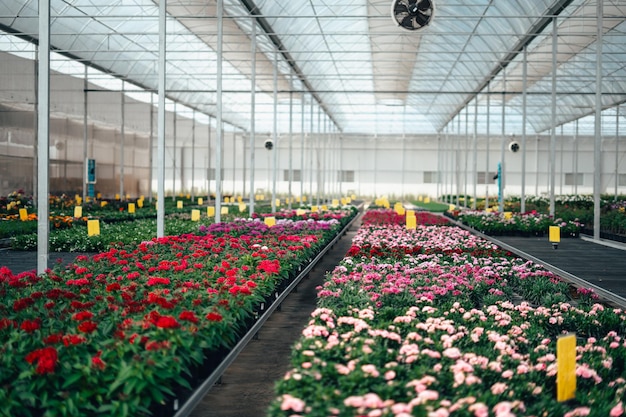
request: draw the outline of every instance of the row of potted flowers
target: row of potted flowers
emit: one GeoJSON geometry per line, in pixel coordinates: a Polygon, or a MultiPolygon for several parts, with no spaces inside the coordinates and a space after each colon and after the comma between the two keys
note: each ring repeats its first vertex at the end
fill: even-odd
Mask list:
{"type": "Polygon", "coordinates": [[[577,219],[565,221],[562,219],[553,217],[533,211],[526,213],[507,213],[464,210],[457,213],[455,218],[464,224],[476,230],[486,234],[494,236],[507,235],[530,236],[542,236],[548,232],[550,226],[556,226],[560,227],[562,237],[574,237],[579,235],[581,229],[584,225],[577,219]]]}
{"type": "Polygon", "coordinates": [[[285,286],[303,265],[332,238],[355,212],[345,209],[343,218],[316,221],[279,219],[276,226],[269,227],[259,220],[239,220],[231,227],[221,223],[207,226],[197,233],[151,239],[135,245],[119,246],[90,257],[82,256],[64,269],[54,269],[38,277],[33,272],[14,274],[5,267],[0,268],[0,382],[0,400],[5,414],[15,416],[72,416],[95,415],[137,416],[158,413],[174,398],[183,396],[215,367],[252,323],[261,303],[273,300],[274,292],[285,286]]]}
{"type": "Polygon", "coordinates": [[[463,416],[623,416],[626,390],[626,312],[596,304],[593,292],[583,288],[572,294],[566,284],[541,267],[514,257],[482,239],[477,238],[455,226],[424,226],[414,229],[365,223],[357,234],[349,254],[318,289],[319,304],[292,353],[291,368],[276,386],[276,397],[269,409],[270,416],[426,416],[430,417],[463,416]],[[576,373],[578,382],[575,398],[566,402],[556,401],[556,341],[558,337],[575,331],[577,339],[576,373]]]}

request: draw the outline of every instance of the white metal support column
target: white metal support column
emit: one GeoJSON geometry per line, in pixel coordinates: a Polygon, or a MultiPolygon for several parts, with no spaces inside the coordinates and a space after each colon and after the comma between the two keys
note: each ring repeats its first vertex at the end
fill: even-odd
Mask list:
{"type": "Polygon", "coordinates": [[[602,174],[602,112],[602,84],[603,78],[602,74],[603,68],[602,56],[603,28],[603,1],[597,0],[597,12],[596,10],[597,22],[596,55],[596,92],[595,96],[594,151],[594,180],[593,185],[594,207],[594,240],[600,240],[600,224],[601,202],[602,174]]]}
{"type": "Polygon", "coordinates": [[[252,17],[251,50],[251,83],[250,134],[250,140],[249,144],[250,152],[250,175],[249,214],[252,218],[255,208],[255,166],[256,162],[255,141],[256,128],[255,124],[256,118],[256,39],[256,21],[254,17],[252,17]]]}
{"type": "Polygon", "coordinates": [[[468,164],[469,142],[469,107],[467,104],[465,107],[465,129],[464,150],[463,154],[464,154],[463,179],[463,207],[467,208],[468,182],[468,164]]]}
{"type": "Polygon", "coordinates": [[[557,79],[556,81],[557,64],[558,42],[557,31],[558,27],[556,18],[553,19],[552,36],[552,72],[551,95],[551,117],[552,123],[551,130],[549,154],[550,159],[549,166],[550,167],[549,174],[549,202],[549,215],[554,217],[555,211],[555,187],[556,165],[556,87],[557,79]]]}
{"type": "Polygon", "coordinates": [[[314,101],[311,95],[310,106],[310,135],[309,140],[310,144],[309,149],[309,202],[312,206],[313,202],[313,188],[314,168],[313,159],[314,153],[314,138],[313,134],[314,130],[314,101]]]}
{"type": "Polygon", "coordinates": [[[500,176],[499,180],[502,188],[499,191],[499,211],[501,214],[504,210],[504,192],[506,185],[506,166],[505,159],[506,135],[506,67],[503,71],[503,85],[501,109],[501,136],[500,163],[500,176]]]}
{"type": "Polygon", "coordinates": [[[150,125],[149,132],[149,150],[148,159],[149,163],[148,178],[148,199],[151,204],[153,201],[153,190],[152,186],[153,176],[153,166],[154,134],[153,130],[154,122],[154,94],[150,93],[149,121],[150,125]]]}
{"type": "Polygon", "coordinates": [[[215,223],[221,223],[222,184],[221,182],[222,178],[221,172],[222,168],[223,143],[224,141],[223,135],[222,110],[222,98],[223,53],[223,0],[217,0],[217,46],[216,91],[216,132],[217,136],[216,140],[215,171],[216,188],[215,209],[215,223]]]}
{"type": "Polygon", "coordinates": [[[164,237],[164,229],[165,207],[164,203],[165,197],[164,187],[165,177],[165,136],[166,114],[165,108],[166,68],[166,0],[159,1],[159,42],[158,77],[158,84],[157,147],[157,237],[164,237]]]}
{"type": "Polygon", "coordinates": [[[322,130],[321,127],[321,111],[322,113],[321,107],[318,106],[317,118],[317,122],[316,159],[316,203],[319,207],[320,203],[321,185],[321,174],[320,169],[321,163],[320,159],[322,130]]]}
{"type": "Polygon", "coordinates": [[[616,128],[615,137],[615,184],[614,197],[614,201],[617,202],[619,182],[619,121],[620,105],[616,105],[616,125],[615,130],[616,128]]]}
{"type": "Polygon", "coordinates": [[[578,187],[578,163],[579,157],[578,153],[579,147],[578,135],[579,131],[578,118],[575,122],[575,126],[574,139],[573,163],[574,179],[573,183],[574,185],[574,189],[573,193],[577,195],[578,187]]]}
{"type": "Polygon", "coordinates": [[[303,202],[304,192],[304,177],[305,169],[304,165],[305,145],[305,95],[303,91],[301,94],[301,126],[300,128],[301,132],[300,137],[301,141],[300,152],[300,197],[300,206],[303,202]]]}
{"type": "Polygon", "coordinates": [[[526,197],[525,193],[526,189],[526,156],[527,152],[526,145],[526,134],[527,112],[527,47],[524,45],[523,52],[522,79],[522,129],[521,146],[522,156],[521,179],[521,205],[520,210],[522,213],[526,213],[525,204],[526,197]]]}
{"type": "Polygon", "coordinates": [[[39,0],[39,18],[38,22],[39,28],[37,100],[37,140],[38,144],[37,161],[38,170],[37,193],[37,213],[38,217],[37,228],[37,274],[42,275],[48,267],[49,241],[48,243],[49,233],[49,150],[50,96],[50,0],[39,0]]]}
{"type": "Polygon", "coordinates": [[[172,163],[172,200],[175,201],[176,199],[176,182],[177,174],[176,176],[177,166],[177,160],[176,156],[177,150],[177,115],[178,117],[177,108],[177,104],[178,103],[174,102],[173,119],[173,140],[172,163]]]}
{"type": "Polygon", "coordinates": [[[292,192],[293,174],[293,90],[293,76],[291,76],[291,87],[289,95],[289,164],[288,169],[289,173],[288,184],[288,200],[289,198],[288,208],[291,209],[293,196],[292,192]]]}
{"type": "Polygon", "coordinates": [[[196,132],[196,113],[195,108],[192,112],[192,141],[191,164],[191,188],[190,192],[191,196],[191,201],[195,203],[195,191],[194,187],[195,179],[195,154],[196,132]]]}
{"type": "Polygon", "coordinates": [[[120,138],[120,181],[119,186],[120,200],[125,201],[124,179],[125,173],[125,83],[126,82],[122,81],[122,89],[120,98],[121,102],[121,110],[120,108],[121,115],[120,138]]]}
{"type": "Polygon", "coordinates": [[[474,101],[474,119],[473,126],[474,124],[473,135],[473,144],[472,167],[472,179],[473,189],[472,198],[473,196],[471,207],[475,211],[477,207],[477,180],[478,174],[477,169],[478,139],[477,135],[478,123],[478,96],[475,96],[474,101]]]}
{"type": "Polygon", "coordinates": [[[278,93],[277,89],[278,79],[278,52],[276,48],[274,51],[273,86],[273,126],[272,131],[273,143],[274,143],[272,151],[273,155],[272,162],[272,176],[271,209],[272,213],[276,213],[276,188],[277,184],[278,140],[278,133],[277,135],[278,127],[278,93]]]}
{"type": "Polygon", "coordinates": [[[489,197],[489,184],[493,179],[490,173],[490,143],[491,139],[490,132],[490,100],[491,96],[490,89],[490,83],[488,83],[487,86],[486,119],[486,155],[485,176],[486,174],[485,183],[485,209],[489,208],[490,204],[489,197]]]}
{"type": "Polygon", "coordinates": [[[85,201],[87,196],[87,187],[88,175],[87,171],[88,157],[88,66],[84,64],[83,99],[84,99],[83,106],[83,160],[82,179],[83,177],[82,186],[82,200],[85,201]]]}

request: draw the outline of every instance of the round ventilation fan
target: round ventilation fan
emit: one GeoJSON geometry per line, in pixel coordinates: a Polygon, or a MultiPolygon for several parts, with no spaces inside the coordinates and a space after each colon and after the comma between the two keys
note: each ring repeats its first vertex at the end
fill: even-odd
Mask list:
{"type": "Polygon", "coordinates": [[[413,31],[421,29],[427,26],[432,20],[434,12],[434,5],[432,0],[393,0],[391,10],[392,18],[397,25],[407,30],[413,31]]]}

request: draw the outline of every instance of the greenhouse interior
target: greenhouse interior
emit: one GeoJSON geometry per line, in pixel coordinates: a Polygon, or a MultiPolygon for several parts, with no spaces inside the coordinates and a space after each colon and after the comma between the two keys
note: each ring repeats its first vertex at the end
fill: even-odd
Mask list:
{"type": "MultiPolygon", "coordinates": [[[[271,227],[285,218],[339,219],[344,228],[357,211],[365,220],[368,208],[391,211],[385,215],[406,226],[452,220],[481,234],[504,236],[514,231],[551,244],[550,256],[562,255],[566,246],[559,238],[587,236],[590,241],[626,242],[626,0],[342,0],[13,0],[0,2],[0,227],[0,240],[12,249],[0,249],[0,266],[9,265],[9,252],[35,251],[37,275],[48,274],[54,253],[103,253],[113,244],[145,246],[166,236],[180,236],[254,218],[271,227]],[[438,219],[422,218],[420,211],[436,211],[438,219]],[[114,228],[133,223],[133,232],[114,228]]],[[[147,389],[140,381],[119,393],[123,369],[96,383],[111,387],[109,392],[78,398],[65,391],[94,377],[88,373],[57,383],[63,398],[43,392],[44,385],[14,385],[0,399],[28,416],[103,415],[158,415],[174,396],[170,389],[149,387],[152,402],[130,402],[128,394],[147,389]],[[98,402],[114,394],[119,397],[106,404],[98,402]]],[[[493,400],[445,400],[420,396],[433,382],[420,379],[416,402],[394,408],[378,391],[375,397],[349,397],[319,413],[286,387],[270,408],[275,416],[303,415],[446,416],[461,408],[469,415],[534,415],[514,400],[499,413],[493,400]]],[[[584,404],[540,402],[556,415],[625,415],[623,402],[596,390],[601,403],[589,413],[584,404]]],[[[36,363],[34,374],[53,374],[47,342],[10,377],[27,384],[31,376],[23,365],[36,363]]],[[[15,347],[1,332],[21,325],[0,308],[0,357],[15,347]]],[[[599,277],[593,291],[621,307],[621,284],[604,292],[599,277]]],[[[95,355],[91,366],[104,372],[114,355],[103,347],[108,362],[95,355]]],[[[624,278],[621,261],[595,257],[624,278]]],[[[41,325],[30,316],[21,326],[27,333],[41,325]]],[[[150,276],[148,286],[169,284],[170,278],[150,276]]],[[[162,307],[169,302],[160,290],[149,294],[162,307]]],[[[532,254],[535,246],[508,242],[511,246],[532,254]]],[[[615,381],[612,390],[623,397],[626,385],[615,381]]],[[[493,385],[489,395],[497,397],[505,385],[493,385]]],[[[12,286],[8,273],[0,268],[0,280],[12,286]]],[[[27,304],[12,304],[16,312],[38,300],[31,297],[27,304]]],[[[272,267],[264,263],[259,271],[272,275],[272,267]]],[[[197,324],[195,313],[186,312],[189,323],[197,324]]],[[[214,310],[201,316],[217,322],[214,310]]],[[[571,263],[588,250],[583,248],[567,262],[571,263]]],[[[626,353],[621,353],[619,369],[623,372],[626,353]]],[[[157,328],[169,325],[151,316],[157,328]]],[[[165,345],[149,345],[160,352],[165,345]]],[[[0,299],[10,293],[0,288],[0,299]]],[[[533,384],[533,396],[542,391],[533,384]]]]}

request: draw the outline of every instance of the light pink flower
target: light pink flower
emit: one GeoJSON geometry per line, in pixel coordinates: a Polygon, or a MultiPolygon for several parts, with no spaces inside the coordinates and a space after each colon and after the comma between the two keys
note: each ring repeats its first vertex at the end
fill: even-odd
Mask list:
{"type": "Polygon", "coordinates": [[[494,384],[491,387],[491,391],[494,395],[498,395],[503,393],[504,392],[508,389],[508,384],[499,382],[494,384]]]}
{"type": "Polygon", "coordinates": [[[609,416],[612,417],[619,417],[624,415],[624,409],[623,402],[620,401],[619,403],[610,410],[609,416]]]}

